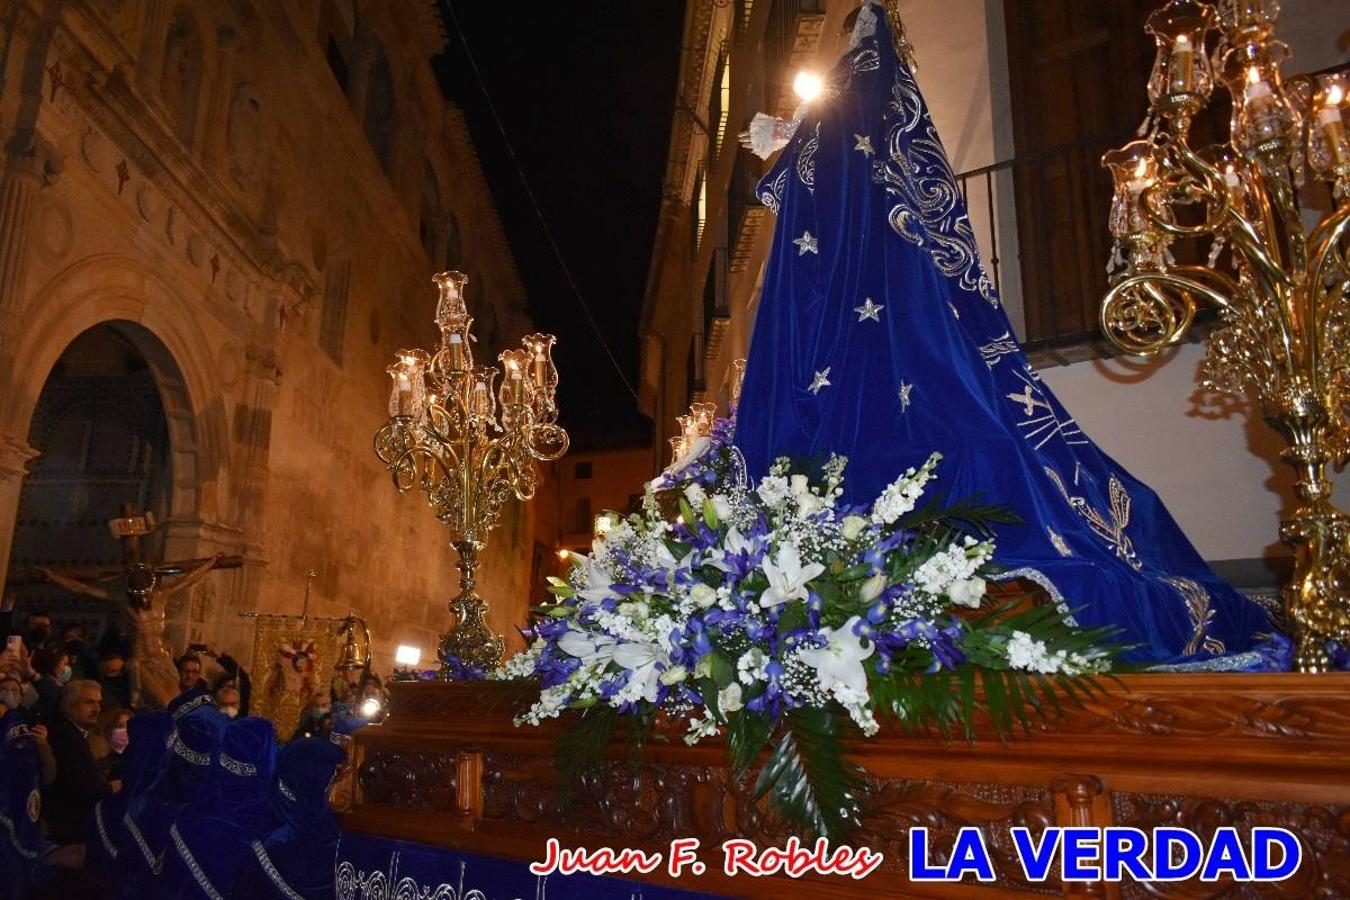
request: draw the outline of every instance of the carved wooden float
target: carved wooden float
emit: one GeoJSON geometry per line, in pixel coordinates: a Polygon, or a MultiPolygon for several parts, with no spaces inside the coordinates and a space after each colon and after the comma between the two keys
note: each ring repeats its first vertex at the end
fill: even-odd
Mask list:
{"type": "Polygon", "coordinates": [[[343,829],[507,859],[541,860],[549,836],[570,847],[607,845],[667,851],[673,837],[698,837],[708,873],[672,879],[659,872],[641,879],[694,891],[749,897],[842,897],[871,895],[986,898],[1044,895],[1115,898],[1172,897],[1350,897],[1350,674],[1315,676],[1292,674],[1124,675],[1104,698],[1079,709],[1068,705],[1061,721],[1003,744],[984,729],[973,743],[887,731],[854,747],[854,755],[872,774],[863,829],[851,842],[885,852],[883,867],[860,883],[836,876],[795,880],[721,875],[719,846],[728,836],[748,836],[761,845],[782,845],[785,835],[767,833],[744,793],[728,776],[721,744],[650,743],[637,765],[617,738],[608,765],[587,782],[567,814],[557,811],[553,786],[553,743],[561,726],[514,728],[511,715],[529,702],[529,692],[516,684],[392,684],[388,720],[356,732],[351,765],[334,786],[343,829]],[[1206,834],[1221,826],[1281,826],[1297,834],[1304,845],[1304,864],[1292,878],[1272,885],[1026,882],[1013,856],[1010,827],[1057,825],[1185,826],[1206,834]],[[906,878],[907,828],[927,826],[936,858],[948,849],[961,826],[981,827],[999,877],[993,884],[910,884],[906,878]]]}

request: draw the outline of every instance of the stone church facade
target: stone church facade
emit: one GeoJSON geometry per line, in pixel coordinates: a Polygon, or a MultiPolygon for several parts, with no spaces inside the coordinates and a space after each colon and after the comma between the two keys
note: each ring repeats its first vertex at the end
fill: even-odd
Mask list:
{"type": "MultiPolygon", "coordinates": [[[[244,568],[215,574],[169,609],[171,648],[205,637],[247,657],[253,632],[244,612],[300,613],[307,570],[314,570],[310,614],[365,616],[377,638],[377,666],[387,672],[393,643],[417,643],[428,656],[446,623],[456,575],[446,537],[420,497],[399,497],[372,452],[372,437],[386,415],[387,365],[397,349],[434,343],[432,272],[453,267],[467,270],[481,353],[494,353],[531,329],[525,297],[461,112],[444,100],[429,61],[446,43],[434,0],[224,0],[208,3],[156,0],[0,0],[0,143],[4,149],[0,202],[0,572],[40,518],[31,511],[45,440],[59,440],[59,427],[45,430],[44,389],[71,365],[64,352],[78,339],[139,358],[157,390],[166,438],[159,487],[153,492],[166,558],[241,555],[244,568]]],[[[514,505],[492,540],[480,581],[493,604],[489,624],[507,634],[524,616],[532,536],[530,512],[514,505]]],[[[43,496],[51,515],[92,518],[88,494],[62,488],[43,496]]],[[[118,414],[103,412],[86,433],[116,431],[118,414]]],[[[100,382],[75,380],[67,394],[97,393],[100,382]]]]}

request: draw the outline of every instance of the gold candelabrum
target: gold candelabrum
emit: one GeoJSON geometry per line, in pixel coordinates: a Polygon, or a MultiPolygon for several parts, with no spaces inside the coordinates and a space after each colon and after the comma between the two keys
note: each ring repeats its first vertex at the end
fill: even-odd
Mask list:
{"type": "Polygon", "coordinates": [[[553,335],[526,335],[522,348],[504,351],[498,357],[502,368],[474,364],[470,316],[465,303],[466,275],[452,271],[433,276],[440,293],[435,319],[441,335],[440,346],[433,355],[421,350],[402,350],[387,370],[392,380],[388,420],[376,434],[375,449],[401,493],[421,488],[439,520],[448,527],[460,570],[460,592],[448,603],[457,623],[439,642],[440,675],[446,679],[454,672],[453,659],[465,666],[487,668],[498,664],[504,649],[503,637],[490,631],[483,620],[487,605],[474,589],[479,556],[509,497],[528,502],[534,495],[538,479],[536,460],[556,460],[566,452],[570,438],[557,423],[556,391],[559,377],[552,359],[553,335]]]}
{"type": "Polygon", "coordinates": [[[1220,325],[1212,334],[1202,375],[1203,387],[1233,394],[1250,388],[1260,401],[1266,421],[1288,441],[1281,458],[1295,469],[1297,508],[1281,523],[1280,538],[1295,549],[1295,573],[1283,593],[1288,622],[1297,640],[1296,667],[1303,672],[1323,671],[1329,666],[1328,641],[1350,641],[1350,518],[1332,505],[1328,464],[1343,460],[1350,445],[1346,405],[1350,392],[1350,291],[1347,280],[1347,231],[1350,227],[1350,146],[1347,142],[1347,73],[1284,79],[1281,71],[1290,51],[1274,37],[1277,0],[1220,0],[1216,5],[1190,0],[1171,0],[1150,16],[1145,29],[1156,39],[1157,55],[1147,87],[1153,125],[1148,136],[1104,155],[1115,186],[1109,224],[1116,241],[1111,286],[1101,307],[1101,326],[1108,337],[1126,352],[1149,354],[1178,341],[1191,324],[1201,301],[1216,307],[1220,325]],[[1193,119],[1207,103],[1218,78],[1233,99],[1228,143],[1193,151],[1189,137],[1193,119]],[[1330,186],[1330,209],[1317,213],[1300,206],[1300,189],[1309,174],[1330,186]],[[1207,264],[1178,264],[1169,245],[1185,237],[1210,242],[1207,264]]]}

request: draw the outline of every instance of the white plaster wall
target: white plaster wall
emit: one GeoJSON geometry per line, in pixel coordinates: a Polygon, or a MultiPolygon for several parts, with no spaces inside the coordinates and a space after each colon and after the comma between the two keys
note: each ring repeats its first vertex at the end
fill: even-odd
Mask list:
{"type": "MultiPolygon", "coordinates": [[[[1204,345],[1190,343],[1149,361],[1130,357],[1095,361],[1040,370],[1042,377],[1080,423],[1083,430],[1132,474],[1154,487],[1206,560],[1240,559],[1287,554],[1276,535],[1278,518],[1291,505],[1291,472],[1277,457],[1284,444],[1243,398],[1220,397],[1198,390],[1198,369],[1204,357],[1204,345]]],[[[1350,477],[1338,479],[1337,504],[1350,506],[1350,477]]]]}

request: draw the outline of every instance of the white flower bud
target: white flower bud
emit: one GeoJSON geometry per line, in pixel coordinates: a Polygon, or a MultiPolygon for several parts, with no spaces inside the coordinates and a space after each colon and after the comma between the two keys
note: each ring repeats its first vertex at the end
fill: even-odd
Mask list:
{"type": "Polygon", "coordinates": [[[848,541],[856,541],[861,535],[867,524],[867,520],[861,517],[849,515],[845,517],[841,526],[841,533],[844,539],[848,541]]]}
{"type": "Polygon", "coordinates": [[[862,586],[860,590],[860,599],[865,603],[870,603],[878,597],[886,588],[888,584],[888,580],[886,574],[879,573],[870,577],[862,586]]]}
{"type": "Polygon", "coordinates": [[[718,707],[723,714],[735,712],[743,708],[743,692],[740,684],[733,682],[718,692],[718,707]]]}
{"type": "Polygon", "coordinates": [[[676,684],[686,679],[688,675],[687,669],[681,665],[675,665],[662,672],[659,676],[661,683],[668,686],[676,684]]]}
{"type": "Polygon", "coordinates": [[[717,601],[717,591],[713,588],[701,582],[694,584],[690,591],[690,597],[700,608],[707,609],[717,601]]]}
{"type": "Polygon", "coordinates": [[[953,582],[948,590],[948,594],[953,603],[973,608],[979,607],[986,592],[986,582],[981,578],[976,577],[953,582]]]}

